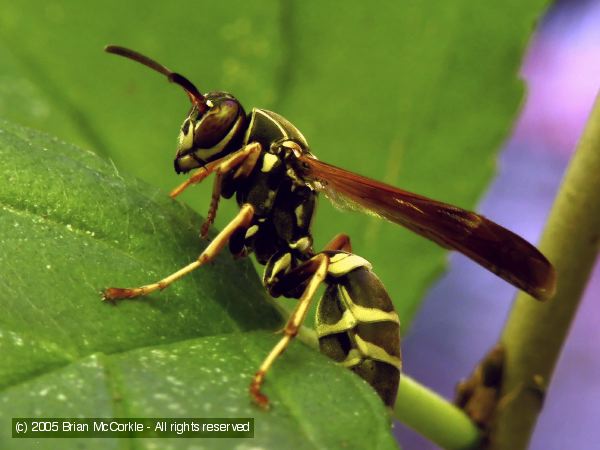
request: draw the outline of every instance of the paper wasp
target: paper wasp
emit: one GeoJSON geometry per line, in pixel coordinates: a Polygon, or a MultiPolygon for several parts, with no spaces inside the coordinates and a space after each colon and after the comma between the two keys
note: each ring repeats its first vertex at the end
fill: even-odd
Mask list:
{"type": "Polygon", "coordinates": [[[119,46],[107,46],[105,51],[134,60],[166,76],[168,80],[182,87],[193,104],[181,128],[174,166],[178,174],[198,169],[189,179],[171,192],[172,198],[214,173],[214,185],[208,214],[200,233],[205,237],[216,215],[220,197],[229,198],[235,194],[240,210],[236,217],[218,234],[195,261],[157,282],[136,288],[107,288],[103,299],[110,300],[137,297],[162,289],[214,258],[227,245],[234,256],[254,253],[260,264],[265,265],[263,284],[272,296],[285,296],[299,299],[283,330],[283,336],[267,356],[251,381],[250,393],[254,401],[262,407],[268,406],[268,398],[260,391],[265,375],[278,356],[285,350],[303,322],[318,286],[325,282],[326,289],[317,309],[317,331],[321,352],[355,372],[373,386],[387,406],[394,407],[401,367],[399,320],[388,294],[366,260],[351,253],[350,239],[345,235],[338,235],[321,251],[314,251],[311,226],[318,191],[349,206],[366,210],[403,226],[447,248],[459,251],[512,284],[541,300],[552,296],[555,286],[554,268],[537,249],[514,233],[475,213],[404,191],[317,160],[311,153],[307,141],[298,129],[282,116],[268,110],[253,108],[248,115],[236,97],[224,92],[201,93],[187,78],[136,52],[119,46]]]}

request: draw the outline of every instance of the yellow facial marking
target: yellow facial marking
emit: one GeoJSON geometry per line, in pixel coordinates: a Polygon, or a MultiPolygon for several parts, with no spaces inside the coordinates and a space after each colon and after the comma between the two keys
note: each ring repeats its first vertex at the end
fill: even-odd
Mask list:
{"type": "Polygon", "coordinates": [[[192,123],[190,123],[187,128],[187,132],[180,131],[178,139],[179,143],[178,150],[179,151],[187,150],[193,146],[193,133],[194,127],[192,123]]]}

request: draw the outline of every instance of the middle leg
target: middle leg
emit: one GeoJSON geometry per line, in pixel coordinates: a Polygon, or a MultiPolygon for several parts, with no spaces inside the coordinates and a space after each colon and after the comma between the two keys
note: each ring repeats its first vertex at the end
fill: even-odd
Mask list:
{"type": "Polygon", "coordinates": [[[318,287],[326,278],[329,262],[329,258],[326,254],[320,253],[302,265],[308,270],[312,270],[312,275],[309,282],[296,307],[290,316],[283,330],[283,336],[271,351],[265,359],[254,376],[249,389],[253,400],[262,408],[267,409],[269,405],[269,400],[267,396],[261,392],[261,387],[264,381],[266,374],[275,361],[285,350],[291,341],[297,334],[300,327],[304,321],[313,298],[318,287]]]}
{"type": "Polygon", "coordinates": [[[201,228],[200,236],[206,239],[210,227],[213,223],[216,216],[217,211],[221,194],[223,176],[234,169],[237,169],[234,175],[234,179],[247,177],[251,173],[255,166],[262,150],[261,144],[256,143],[250,143],[241,152],[224,161],[214,170],[215,176],[210,206],[206,219],[201,228]]]}
{"type": "Polygon", "coordinates": [[[212,161],[205,166],[199,169],[188,179],[172,190],[169,194],[171,198],[174,198],[181,194],[184,190],[193,185],[201,182],[212,173],[220,167],[226,165],[232,165],[231,168],[242,163],[249,155],[254,154],[256,160],[263,148],[257,143],[250,143],[237,151],[214,161],[212,161]]]}

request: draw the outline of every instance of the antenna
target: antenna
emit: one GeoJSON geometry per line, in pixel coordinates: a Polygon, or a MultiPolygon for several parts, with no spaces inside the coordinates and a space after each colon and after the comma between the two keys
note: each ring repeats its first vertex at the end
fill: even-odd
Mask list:
{"type": "Polygon", "coordinates": [[[194,84],[182,75],[178,73],[174,72],[152,59],[133,50],[124,47],[113,45],[108,45],[103,49],[107,52],[127,58],[140,63],[166,76],[169,81],[182,87],[188,95],[192,103],[198,107],[200,113],[202,114],[208,109],[205,98],[194,85],[194,84]]]}

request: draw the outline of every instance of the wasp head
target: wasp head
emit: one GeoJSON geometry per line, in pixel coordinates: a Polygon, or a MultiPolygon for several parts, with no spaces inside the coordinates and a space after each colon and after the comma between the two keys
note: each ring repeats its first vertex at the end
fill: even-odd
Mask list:
{"type": "Polygon", "coordinates": [[[246,120],[246,115],[239,101],[230,94],[222,92],[205,93],[203,105],[193,104],[191,109],[180,130],[178,141],[177,152],[174,163],[175,169],[177,173],[189,171],[239,148],[246,120]]]}
{"type": "Polygon", "coordinates": [[[110,45],[105,47],[106,51],[138,62],[166,76],[168,80],[182,87],[188,96],[192,104],[190,111],[181,128],[174,165],[177,173],[187,172],[225,155],[230,152],[238,149],[243,137],[246,120],[246,115],[239,101],[229,94],[222,92],[215,92],[203,94],[185,77],[170,70],[156,61],[135,51],[124,47],[110,45]]]}

